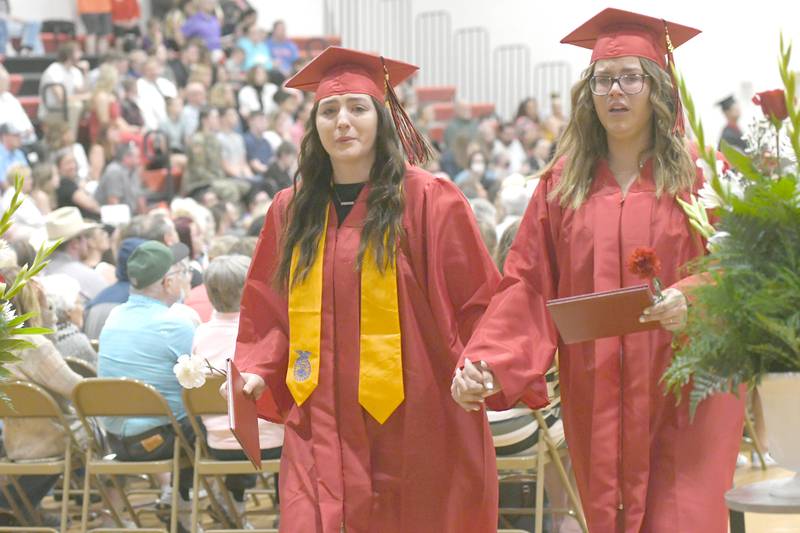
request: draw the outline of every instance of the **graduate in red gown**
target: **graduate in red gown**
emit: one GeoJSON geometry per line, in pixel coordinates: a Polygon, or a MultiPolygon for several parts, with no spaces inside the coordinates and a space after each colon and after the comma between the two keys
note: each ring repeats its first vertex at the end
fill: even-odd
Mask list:
{"type": "Polygon", "coordinates": [[[703,402],[690,422],[686,394],[678,406],[659,380],[673,356],[672,342],[686,321],[688,288],[701,280],[687,276],[684,265],[705,252],[705,244],[690,226],[675,197],[686,197],[703,182],[685,144],[679,101],[670,76],[671,50],[700,32],[689,27],[608,8],[561,41],[593,49],[591,64],[572,91],[572,114],[553,163],[545,171],[531,201],[505,265],[505,276],[481,323],[465,349],[453,383],[453,397],[467,409],[482,410],[482,398],[494,409],[513,407],[520,399],[535,409],[548,403],[544,376],[559,352],[562,412],[570,455],[589,528],[593,532],[639,532],[726,533],[727,515],[723,495],[731,487],[743,424],[743,397],[723,393],[703,402]],[[642,281],[626,269],[626,260],[637,247],[654,247],[662,265],[665,300],[647,310],[641,320],[659,321],[660,329],[564,346],[546,309],[547,300],[639,285],[642,281]]]}
{"type": "Polygon", "coordinates": [[[467,200],[451,182],[433,177],[412,164],[425,157],[427,146],[399,105],[392,88],[417,70],[415,66],[332,46],[287,82],[287,86],[315,92],[316,101],[298,161],[302,184],[277,194],[267,215],[244,291],[235,364],[246,372],[246,390],[257,396],[260,416],[286,424],[280,475],[281,531],[292,533],[480,533],[496,531],[498,494],[495,455],[487,420],[463,411],[450,397],[451,372],[499,282],[499,275],[482,241],[467,200]],[[412,163],[406,164],[401,146],[412,163]]]}

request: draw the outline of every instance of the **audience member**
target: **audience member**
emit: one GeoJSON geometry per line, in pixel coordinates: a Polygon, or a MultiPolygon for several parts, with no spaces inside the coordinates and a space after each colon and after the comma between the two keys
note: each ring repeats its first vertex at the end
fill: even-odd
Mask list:
{"type": "MultiPolygon", "coordinates": [[[[139,244],[128,259],[127,271],[131,286],[129,300],[117,308],[108,318],[99,338],[99,376],[113,378],[123,377],[137,379],[154,387],[167,401],[184,434],[194,441],[194,436],[181,399],[181,388],[173,371],[179,355],[191,353],[194,326],[190,321],[170,312],[170,307],[181,299],[181,288],[189,270],[185,262],[189,250],[181,243],[168,247],[154,240],[139,244]]],[[[101,421],[111,450],[120,460],[145,461],[171,458],[173,453],[174,429],[161,418],[128,419],[105,416],[101,421]]],[[[191,528],[189,491],[192,485],[192,468],[185,468],[180,471],[179,488],[179,522],[187,531],[191,528]]]]}
{"type": "Polygon", "coordinates": [[[55,333],[52,337],[53,343],[62,357],[73,357],[84,361],[95,369],[97,365],[97,354],[86,335],[82,331],[84,320],[84,300],[81,295],[79,283],[73,278],[65,274],[54,274],[41,277],[40,281],[55,319],[55,333]]]}
{"type": "Polygon", "coordinates": [[[45,274],[65,274],[74,278],[79,282],[84,299],[92,299],[109,284],[95,270],[85,265],[80,259],[86,254],[86,232],[99,226],[94,223],[85,222],[81,216],[80,211],[75,207],[62,207],[46,215],[46,224],[47,234],[50,241],[62,240],[62,244],[50,255],[50,262],[45,270],[45,274]]]}

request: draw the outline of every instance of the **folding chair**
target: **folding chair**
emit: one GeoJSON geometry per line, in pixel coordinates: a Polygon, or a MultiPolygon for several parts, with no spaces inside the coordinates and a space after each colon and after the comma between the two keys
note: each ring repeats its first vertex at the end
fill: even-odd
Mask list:
{"type": "MultiPolygon", "coordinates": [[[[229,492],[225,489],[220,476],[232,474],[259,474],[263,472],[278,473],[280,466],[280,460],[263,461],[261,470],[256,470],[249,460],[237,461],[222,461],[211,458],[209,454],[205,443],[198,439],[195,444],[193,493],[198,494],[200,479],[206,476],[214,476],[218,484],[223,488],[222,492],[228,509],[233,511],[234,505],[229,492]]],[[[228,415],[227,402],[219,393],[219,389],[225,377],[215,375],[207,377],[206,382],[202,387],[191,389],[186,389],[182,391],[184,405],[196,435],[204,435],[197,417],[204,415],[228,415]]],[[[199,498],[192,498],[192,533],[196,533],[199,516],[199,498]]],[[[242,521],[244,517],[237,516],[235,512],[231,512],[237,528],[242,528],[242,521]]],[[[264,530],[239,529],[233,531],[259,531],[263,533],[268,533],[275,530],[268,529],[264,530]]],[[[206,529],[204,533],[215,533],[223,531],[206,529]]],[[[209,492],[211,503],[215,506],[213,495],[209,492]]]]}
{"type": "Polygon", "coordinates": [[[70,356],[64,356],[63,358],[71,370],[75,373],[85,378],[92,378],[97,377],[97,369],[85,360],[70,356]]]}
{"type": "MultiPolygon", "coordinates": [[[[543,532],[545,466],[551,462],[555,466],[561,483],[567,494],[570,508],[564,509],[548,508],[552,514],[567,514],[577,519],[584,533],[589,533],[581,507],[579,499],[564,466],[563,458],[567,456],[567,450],[562,441],[556,442],[541,410],[534,410],[533,415],[538,425],[538,440],[535,454],[511,456],[497,456],[497,465],[500,482],[522,478],[526,479],[533,478],[536,484],[535,508],[500,508],[501,520],[504,515],[530,515],[533,510],[536,533],[543,532]]],[[[558,370],[556,357],[556,365],[547,372],[545,377],[548,389],[548,395],[551,399],[550,410],[560,405],[560,396],[558,388],[558,370]]]]}
{"type": "MultiPolygon", "coordinates": [[[[88,434],[94,435],[88,419],[95,417],[109,416],[134,418],[149,417],[164,417],[176,432],[172,459],[145,461],[122,461],[102,456],[102,444],[96,441],[86,451],[83,503],[81,517],[81,531],[85,533],[87,527],[91,480],[93,476],[108,475],[121,496],[126,508],[139,531],[162,532],[164,529],[142,529],[138,515],[126,493],[122,490],[115,476],[172,473],[172,495],[169,533],[177,533],[178,483],[182,448],[187,457],[191,457],[192,448],[163,396],[153,387],[137,380],[122,378],[89,378],[78,384],[73,391],[73,403],[88,434]]],[[[111,504],[105,487],[101,481],[96,486],[118,525],[123,526],[119,514],[111,504]]]]}
{"type": "MultiPolygon", "coordinates": [[[[551,512],[565,513],[575,517],[578,521],[584,533],[588,531],[581,509],[578,497],[573,488],[563,463],[562,459],[567,453],[564,447],[559,448],[552,436],[541,411],[532,411],[538,425],[539,436],[535,454],[520,456],[497,456],[497,465],[500,481],[508,481],[519,477],[519,472],[530,472],[536,483],[536,502],[533,510],[535,522],[535,533],[543,532],[544,504],[544,490],[545,466],[549,463],[553,463],[557,470],[559,478],[567,494],[570,508],[565,510],[561,509],[550,509],[551,512]]],[[[501,508],[501,514],[511,514],[515,515],[530,514],[531,509],[509,508],[501,508]]]]}
{"type": "MultiPolygon", "coordinates": [[[[14,381],[0,384],[0,392],[6,395],[9,401],[0,401],[0,418],[50,418],[64,428],[65,451],[63,456],[48,459],[25,461],[14,461],[4,458],[0,461],[0,475],[7,475],[25,508],[35,520],[41,523],[41,516],[24,493],[16,477],[22,475],[63,475],[64,494],[61,502],[60,521],[60,531],[66,531],[68,512],[70,475],[72,467],[71,451],[79,448],[68,423],[55,400],[41,387],[33,383],[21,381],[14,381]]],[[[25,532],[48,532],[59,533],[53,528],[31,526],[7,486],[3,485],[0,489],[3,493],[22,527],[0,527],[0,532],[20,531],[25,532]]]]}

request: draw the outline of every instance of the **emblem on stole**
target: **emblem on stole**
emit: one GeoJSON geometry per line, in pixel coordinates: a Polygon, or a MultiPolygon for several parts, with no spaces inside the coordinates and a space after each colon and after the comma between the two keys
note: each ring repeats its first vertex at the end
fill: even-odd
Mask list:
{"type": "Polygon", "coordinates": [[[311,363],[309,359],[311,352],[300,350],[295,350],[298,356],[294,363],[293,372],[295,381],[299,383],[307,380],[311,374],[311,363]]]}

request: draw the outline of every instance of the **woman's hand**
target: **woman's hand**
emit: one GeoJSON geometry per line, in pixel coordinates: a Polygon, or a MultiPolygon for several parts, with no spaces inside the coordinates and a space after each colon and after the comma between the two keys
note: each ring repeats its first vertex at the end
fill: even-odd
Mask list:
{"type": "Polygon", "coordinates": [[[463,369],[457,369],[451,387],[451,393],[455,401],[463,408],[468,411],[476,411],[480,410],[485,397],[487,397],[498,392],[500,388],[492,372],[484,361],[481,361],[480,365],[473,364],[469,359],[465,359],[465,364],[463,369]]]}
{"type": "MultiPolygon", "coordinates": [[[[252,373],[242,372],[241,375],[244,381],[243,393],[255,401],[258,400],[266,389],[266,383],[259,375],[252,373]]],[[[220,387],[219,392],[224,398],[227,398],[227,380],[225,380],[220,387]]]]}
{"type": "Polygon", "coordinates": [[[667,288],[662,293],[664,297],[662,301],[644,310],[639,322],[649,322],[658,321],[664,329],[673,332],[681,330],[686,324],[688,316],[688,305],[686,297],[680,290],[673,288],[667,288]]]}

